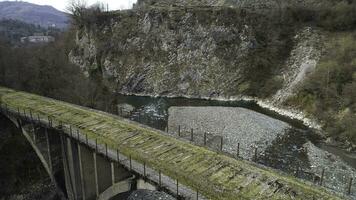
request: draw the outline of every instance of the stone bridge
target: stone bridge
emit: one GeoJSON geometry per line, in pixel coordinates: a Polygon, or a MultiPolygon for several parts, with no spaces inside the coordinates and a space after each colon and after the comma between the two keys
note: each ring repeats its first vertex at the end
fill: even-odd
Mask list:
{"type": "Polygon", "coordinates": [[[73,199],[111,199],[132,190],[141,189],[162,190],[180,199],[282,199],[301,199],[305,200],[338,199],[342,198],[316,185],[281,174],[274,170],[245,161],[235,159],[219,153],[192,144],[167,135],[163,132],[124,119],[107,113],[35,95],[6,88],[0,87],[1,114],[13,122],[22,132],[35,151],[54,184],[63,192],[63,198],[73,199]],[[64,183],[62,187],[59,183],[57,174],[58,170],[64,171],[64,183]]]}

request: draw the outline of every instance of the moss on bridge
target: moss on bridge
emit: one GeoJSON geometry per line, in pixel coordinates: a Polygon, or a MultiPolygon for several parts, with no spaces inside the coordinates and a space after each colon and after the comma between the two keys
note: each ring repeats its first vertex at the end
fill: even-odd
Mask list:
{"type": "Polygon", "coordinates": [[[118,149],[124,154],[140,162],[146,162],[150,167],[160,171],[164,174],[179,180],[184,184],[194,189],[198,188],[200,192],[208,198],[213,199],[229,200],[244,199],[301,199],[305,200],[310,199],[342,199],[315,185],[298,180],[293,177],[282,175],[271,169],[258,167],[249,162],[237,160],[179,140],[162,134],[159,132],[102,112],[31,94],[12,90],[0,87],[0,102],[15,110],[20,109],[31,110],[34,116],[49,117],[68,125],[72,125],[88,135],[92,139],[97,139],[99,143],[105,144],[114,149],[118,149]]]}

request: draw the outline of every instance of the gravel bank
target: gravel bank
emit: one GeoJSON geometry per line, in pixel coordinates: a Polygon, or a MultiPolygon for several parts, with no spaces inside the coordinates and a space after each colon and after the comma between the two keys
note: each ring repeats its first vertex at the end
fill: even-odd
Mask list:
{"type": "MultiPolygon", "coordinates": [[[[341,158],[335,155],[321,149],[317,147],[310,142],[308,142],[303,145],[308,155],[311,171],[318,175],[318,178],[320,178],[322,173],[323,168],[325,170],[324,174],[324,178],[323,185],[328,188],[332,189],[341,193],[345,193],[347,190],[350,178],[356,178],[356,170],[344,162],[343,162],[341,158]]],[[[351,190],[353,199],[356,199],[356,184],[354,183],[351,190]]]]}
{"type": "Polygon", "coordinates": [[[258,148],[258,152],[262,152],[277,138],[283,136],[285,132],[290,126],[286,123],[247,109],[232,107],[169,107],[168,127],[171,134],[177,134],[179,125],[181,130],[182,135],[189,138],[191,130],[192,128],[194,133],[193,139],[201,143],[203,140],[204,131],[208,133],[208,145],[219,146],[220,142],[220,136],[223,136],[223,150],[232,154],[236,154],[237,144],[240,143],[240,155],[245,158],[251,158],[255,148],[258,148]]]}
{"type": "Polygon", "coordinates": [[[135,190],[128,198],[128,200],[175,200],[175,198],[163,192],[156,191],[144,190],[135,190]]]}

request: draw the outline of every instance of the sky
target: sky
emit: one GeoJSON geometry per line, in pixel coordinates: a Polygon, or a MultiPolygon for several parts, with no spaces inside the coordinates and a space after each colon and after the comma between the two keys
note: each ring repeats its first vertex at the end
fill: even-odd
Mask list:
{"type": "MultiPolygon", "coordinates": [[[[89,6],[90,5],[98,2],[103,3],[106,5],[108,4],[110,10],[127,9],[131,8],[133,3],[134,3],[138,0],[85,0],[89,6]]],[[[62,11],[66,11],[66,8],[70,1],[71,0],[22,0],[20,1],[33,3],[41,5],[50,5],[62,11]]],[[[1,1],[10,1],[8,0],[0,0],[1,1]]],[[[15,0],[10,0],[13,1],[15,0]]]]}

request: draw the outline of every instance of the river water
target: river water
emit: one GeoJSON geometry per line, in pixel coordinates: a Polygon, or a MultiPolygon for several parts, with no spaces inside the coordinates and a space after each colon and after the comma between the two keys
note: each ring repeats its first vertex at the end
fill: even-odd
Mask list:
{"type": "MultiPolygon", "coordinates": [[[[161,130],[166,130],[173,116],[169,116],[171,108],[183,108],[185,107],[214,109],[215,106],[217,111],[221,111],[221,108],[242,108],[267,116],[272,119],[284,122],[290,126],[281,137],[278,137],[266,146],[262,151],[257,153],[252,149],[242,157],[245,159],[251,160],[263,165],[278,169],[301,178],[316,182],[320,184],[320,178],[324,181],[323,185],[330,189],[344,194],[350,177],[356,176],[356,155],[345,151],[339,148],[326,145],[316,133],[307,127],[300,121],[288,118],[268,109],[262,108],[254,102],[240,101],[223,101],[180,98],[150,97],[117,95],[117,100],[118,106],[113,113],[115,113],[129,119],[149,126],[161,130]],[[325,170],[323,179],[322,176],[322,171],[325,170]]],[[[227,148],[227,152],[234,156],[234,152],[229,152],[227,148]]],[[[352,185],[356,194],[356,185],[352,185]]],[[[168,132],[175,132],[170,130],[168,132]]]]}
{"type": "MultiPolygon", "coordinates": [[[[118,99],[117,104],[127,104],[132,105],[135,109],[127,117],[132,120],[136,121],[157,129],[163,130],[167,127],[168,121],[168,109],[171,107],[186,107],[184,106],[201,107],[213,106],[220,107],[239,107],[248,109],[271,117],[288,123],[299,129],[307,129],[303,122],[283,116],[273,111],[260,107],[257,103],[249,101],[221,101],[213,100],[195,99],[179,97],[175,98],[157,97],[138,96],[134,96],[118,95],[117,98],[118,99]]],[[[120,114],[120,109],[116,109],[116,114],[120,114]]]]}

